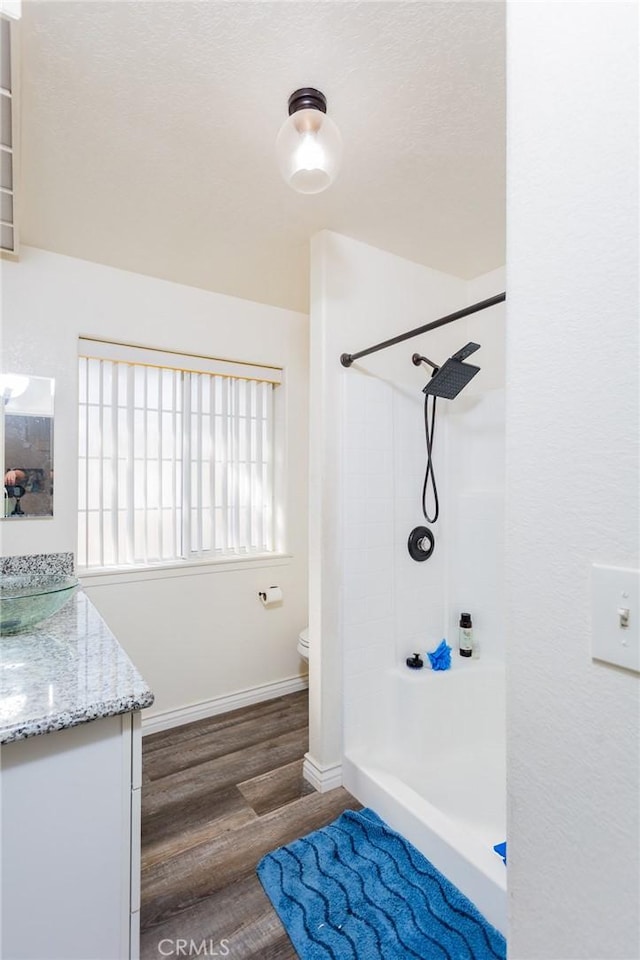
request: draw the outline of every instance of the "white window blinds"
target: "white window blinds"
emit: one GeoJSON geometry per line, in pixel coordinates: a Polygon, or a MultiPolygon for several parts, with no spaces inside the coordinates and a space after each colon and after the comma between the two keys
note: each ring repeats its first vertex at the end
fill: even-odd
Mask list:
{"type": "Polygon", "coordinates": [[[142,565],[156,562],[260,554],[274,551],[274,387],[281,380],[281,370],[166,354],[81,339],[79,366],[79,526],[78,565],[85,568],[142,565]]]}

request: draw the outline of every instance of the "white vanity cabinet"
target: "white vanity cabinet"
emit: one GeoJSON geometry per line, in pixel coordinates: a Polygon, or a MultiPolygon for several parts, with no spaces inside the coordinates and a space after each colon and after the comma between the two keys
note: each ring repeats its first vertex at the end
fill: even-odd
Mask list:
{"type": "Polygon", "coordinates": [[[141,780],[141,710],[153,704],[153,694],[86,595],[80,591],[64,608],[27,633],[0,636],[0,960],[135,960],[139,954],[141,780]]]}
{"type": "Polygon", "coordinates": [[[141,753],[140,712],[134,712],[94,719],[76,726],[0,746],[1,907],[0,956],[5,960],[120,960],[139,957],[139,911],[141,753]]]}

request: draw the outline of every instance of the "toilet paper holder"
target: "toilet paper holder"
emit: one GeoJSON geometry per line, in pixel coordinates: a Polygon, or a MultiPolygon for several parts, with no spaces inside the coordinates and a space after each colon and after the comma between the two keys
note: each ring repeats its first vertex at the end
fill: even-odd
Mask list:
{"type": "Polygon", "coordinates": [[[263,591],[258,591],[258,599],[262,602],[263,606],[268,607],[281,603],[283,599],[282,589],[278,585],[273,585],[263,591]]]}

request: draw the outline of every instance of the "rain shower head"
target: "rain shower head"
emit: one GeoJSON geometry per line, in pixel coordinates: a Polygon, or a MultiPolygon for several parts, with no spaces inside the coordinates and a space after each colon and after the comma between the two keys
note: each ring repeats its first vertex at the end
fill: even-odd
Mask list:
{"type": "Polygon", "coordinates": [[[435,369],[430,380],[422,391],[426,394],[447,399],[454,399],[478,372],[480,368],[462,361],[480,348],[479,344],[470,342],[451,357],[440,367],[435,369]]]}
{"type": "Polygon", "coordinates": [[[469,382],[479,371],[480,367],[464,363],[451,357],[434,374],[423,390],[425,394],[448,399],[454,399],[469,382]]]}

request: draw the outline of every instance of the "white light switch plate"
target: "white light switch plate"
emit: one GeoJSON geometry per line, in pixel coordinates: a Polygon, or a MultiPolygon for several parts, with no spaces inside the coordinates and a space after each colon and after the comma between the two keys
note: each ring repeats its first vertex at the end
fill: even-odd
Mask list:
{"type": "Polygon", "coordinates": [[[611,567],[594,564],[592,568],[592,657],[640,673],[640,570],[611,567]]]}

